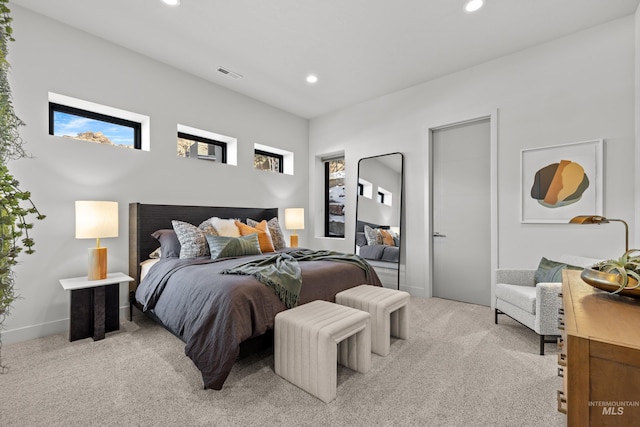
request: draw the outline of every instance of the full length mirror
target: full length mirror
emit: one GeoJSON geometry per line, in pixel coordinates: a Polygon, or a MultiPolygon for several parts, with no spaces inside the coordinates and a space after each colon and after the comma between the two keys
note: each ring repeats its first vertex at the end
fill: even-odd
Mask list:
{"type": "Polygon", "coordinates": [[[400,152],[360,159],[358,165],[358,194],[356,210],[356,229],[355,252],[364,258],[373,266],[385,287],[399,289],[400,258],[402,235],[401,219],[402,215],[403,169],[403,156],[400,152]]]}

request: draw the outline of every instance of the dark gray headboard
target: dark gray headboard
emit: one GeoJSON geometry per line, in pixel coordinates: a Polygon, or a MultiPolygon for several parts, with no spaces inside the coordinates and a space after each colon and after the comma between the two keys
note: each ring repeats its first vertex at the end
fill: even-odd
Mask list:
{"type": "Polygon", "coordinates": [[[130,286],[130,290],[135,290],[139,282],[140,272],[140,263],[148,258],[149,254],[159,246],[158,241],[150,234],[159,229],[172,229],[171,221],[175,219],[197,225],[209,218],[215,216],[222,218],[236,218],[244,222],[248,217],[257,221],[268,220],[278,216],[278,208],[253,208],[197,206],[169,205],[129,203],[129,275],[135,279],[130,286]]]}
{"type": "Polygon", "coordinates": [[[389,228],[391,227],[388,225],[379,225],[359,220],[357,220],[356,223],[356,232],[364,232],[364,226],[366,225],[372,228],[390,229],[389,228]]]}

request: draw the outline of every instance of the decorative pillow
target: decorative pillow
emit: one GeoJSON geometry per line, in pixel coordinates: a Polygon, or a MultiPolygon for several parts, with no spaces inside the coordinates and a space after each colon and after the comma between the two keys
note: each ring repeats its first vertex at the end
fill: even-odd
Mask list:
{"type": "Polygon", "coordinates": [[[224,219],[217,217],[212,217],[200,224],[200,228],[203,229],[209,225],[213,227],[216,231],[219,236],[235,237],[239,237],[241,236],[240,232],[235,224],[235,219],[224,219]]]}
{"type": "Polygon", "coordinates": [[[256,233],[258,237],[260,249],[262,253],[269,252],[274,252],[274,248],[267,224],[267,220],[263,220],[254,227],[244,224],[236,219],[235,224],[238,228],[242,236],[244,236],[256,233]]]}
{"type": "Polygon", "coordinates": [[[364,246],[367,245],[367,241],[364,232],[356,232],[356,245],[360,247],[360,246],[364,246]]]}
{"type": "MultiPolygon", "coordinates": [[[[281,228],[277,217],[274,217],[267,222],[267,224],[271,237],[273,244],[275,250],[286,248],[286,240],[283,232],[281,228]]],[[[246,222],[248,226],[255,227],[259,222],[247,217],[246,222]]]]}
{"type": "Polygon", "coordinates": [[[394,242],[394,246],[400,247],[400,238],[399,234],[393,231],[390,231],[390,232],[392,235],[394,242]]]}
{"type": "Polygon", "coordinates": [[[548,283],[546,282],[556,283],[562,281],[562,270],[566,269],[579,270],[583,270],[583,267],[575,266],[555,261],[549,260],[544,257],[543,256],[535,273],[535,283],[548,283]]]}
{"type": "Polygon", "coordinates": [[[257,233],[252,234],[235,238],[234,237],[218,236],[207,234],[206,239],[209,246],[212,259],[250,255],[256,255],[261,254],[257,233]]]}
{"type": "Polygon", "coordinates": [[[208,219],[204,221],[197,227],[200,229],[205,233],[207,234],[218,235],[218,233],[209,220],[210,219],[208,219]]]}
{"type": "Polygon", "coordinates": [[[159,247],[150,254],[149,255],[149,259],[160,259],[162,254],[161,252],[161,248],[159,247]]]}
{"type": "Polygon", "coordinates": [[[194,225],[181,221],[173,220],[172,225],[175,231],[181,246],[180,251],[180,259],[191,258],[210,255],[209,248],[205,237],[206,233],[194,225]]]}
{"type": "Polygon", "coordinates": [[[395,246],[394,238],[390,232],[386,230],[380,229],[379,232],[382,238],[382,242],[384,245],[391,246],[395,246]]]}
{"type": "Polygon", "coordinates": [[[151,234],[151,236],[158,240],[161,246],[161,258],[176,258],[180,257],[181,244],[178,239],[177,235],[175,231],[170,229],[160,229],[151,234]]]}
{"type": "Polygon", "coordinates": [[[374,229],[370,227],[367,225],[364,226],[364,231],[368,246],[369,245],[377,245],[382,244],[382,237],[380,233],[379,229],[374,229]]]}

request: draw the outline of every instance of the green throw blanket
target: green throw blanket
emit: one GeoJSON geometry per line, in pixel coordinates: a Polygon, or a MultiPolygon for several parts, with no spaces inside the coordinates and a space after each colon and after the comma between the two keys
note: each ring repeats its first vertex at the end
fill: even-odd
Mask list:
{"type": "Polygon", "coordinates": [[[297,306],[302,285],[302,279],[299,261],[312,261],[321,260],[350,263],[357,266],[365,271],[367,280],[371,280],[370,266],[363,259],[356,255],[324,250],[297,249],[286,252],[277,253],[265,258],[244,263],[229,269],[223,270],[221,274],[234,274],[254,276],[260,282],[274,289],[278,296],[288,308],[297,306]]]}

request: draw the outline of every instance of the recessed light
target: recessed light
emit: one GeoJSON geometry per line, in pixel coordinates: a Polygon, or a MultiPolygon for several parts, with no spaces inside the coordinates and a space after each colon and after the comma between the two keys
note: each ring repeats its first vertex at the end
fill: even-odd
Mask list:
{"type": "Polygon", "coordinates": [[[474,12],[480,9],[484,4],[484,0],[469,0],[465,6],[465,10],[468,12],[474,12]]]}
{"type": "Polygon", "coordinates": [[[162,0],[165,4],[173,6],[179,6],[180,4],[180,0],[162,0]]]}
{"type": "Polygon", "coordinates": [[[317,82],[318,81],[318,77],[314,75],[309,75],[306,77],[306,81],[311,84],[313,84],[317,82]]]}

